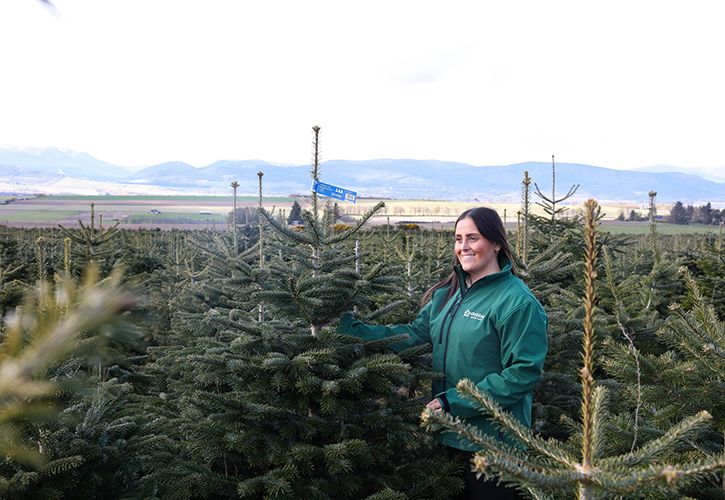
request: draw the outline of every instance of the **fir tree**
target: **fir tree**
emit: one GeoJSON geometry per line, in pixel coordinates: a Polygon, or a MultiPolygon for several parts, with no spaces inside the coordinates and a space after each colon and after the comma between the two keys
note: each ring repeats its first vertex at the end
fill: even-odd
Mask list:
{"type": "Polygon", "coordinates": [[[293,203],[287,222],[289,224],[302,223],[301,210],[301,206],[296,199],[293,203]]]}
{"type": "Polygon", "coordinates": [[[257,384],[248,387],[245,398],[262,406],[250,413],[247,428],[254,429],[254,437],[243,432],[238,441],[258,446],[251,455],[263,473],[240,483],[239,491],[243,496],[272,495],[276,477],[288,483],[287,495],[293,496],[321,496],[339,498],[359,498],[387,488],[414,493],[414,497],[441,496],[452,487],[450,482],[420,483],[423,477],[442,479],[439,468],[450,470],[450,463],[425,457],[432,455],[432,443],[424,438],[410,425],[422,404],[426,377],[406,363],[421,353],[412,352],[397,356],[386,351],[387,343],[379,343],[368,346],[321,331],[314,335],[301,332],[299,326],[284,333],[281,327],[270,323],[263,328],[262,339],[274,351],[258,353],[257,384]],[[289,450],[290,455],[270,454],[270,447],[289,450]],[[410,393],[420,395],[414,400],[407,399],[410,393]]]}
{"type": "MultiPolygon", "coordinates": [[[[316,199],[313,195],[312,210],[303,212],[304,228],[299,232],[289,230],[264,211],[262,213],[280,237],[269,245],[285,251],[274,254],[263,276],[263,290],[254,294],[270,306],[270,314],[283,322],[260,325],[260,341],[273,347],[256,354],[257,376],[246,397],[262,407],[249,415],[249,427],[256,430],[256,440],[244,432],[240,443],[256,443],[259,448],[252,453],[261,472],[239,484],[239,492],[243,497],[265,495],[359,498],[392,489],[417,497],[445,497],[457,485],[456,481],[442,481],[440,470],[452,470],[443,458],[430,457],[432,442],[423,438],[411,426],[411,417],[422,405],[426,376],[405,363],[421,353],[416,350],[404,353],[400,357],[384,350],[396,340],[366,344],[325,330],[323,326],[354,305],[365,310],[370,294],[391,288],[393,278],[384,274],[382,265],[360,272],[353,271],[351,255],[345,255],[343,243],[354,235],[379,206],[364,216],[356,225],[343,232],[334,232],[331,217],[316,219],[316,199]],[[281,456],[271,451],[280,448],[290,451],[281,456]],[[287,333],[278,331],[287,322],[287,333]],[[419,394],[412,401],[407,394],[419,394]]],[[[318,165],[313,165],[313,179],[319,174],[318,165]]]]}
{"type": "Polygon", "coordinates": [[[710,201],[704,205],[698,207],[696,218],[696,222],[708,225],[712,223],[713,217],[713,211],[710,201]]]}
{"type": "MultiPolygon", "coordinates": [[[[670,315],[657,328],[657,339],[668,349],[660,354],[641,353],[634,347],[609,342],[604,364],[608,371],[629,390],[624,392],[629,401],[634,401],[637,408],[635,415],[641,415],[648,435],[659,439],[674,424],[681,415],[691,415],[705,409],[713,416],[714,429],[705,432],[693,439],[697,447],[683,447],[673,450],[672,456],[684,456],[693,461],[705,458],[707,453],[722,452],[725,441],[725,392],[723,388],[723,375],[725,371],[725,325],[718,317],[712,305],[708,304],[695,281],[684,267],[680,272],[687,286],[689,310],[678,304],[670,304],[670,315]]],[[[708,488],[712,491],[704,497],[723,495],[725,483],[721,485],[704,483],[696,485],[695,492],[703,495],[708,488]]],[[[633,435],[625,430],[625,435],[633,435]]]]}
{"type": "Polygon", "coordinates": [[[22,296],[22,292],[24,284],[19,278],[20,278],[25,265],[16,261],[15,250],[16,243],[4,235],[0,239],[3,243],[0,247],[0,316],[4,316],[7,310],[18,304],[22,296]]]}
{"type": "Polygon", "coordinates": [[[238,247],[237,242],[237,228],[238,222],[237,217],[238,213],[237,206],[237,191],[239,184],[235,179],[230,185],[233,190],[233,199],[232,222],[233,246],[236,252],[238,247]]]}
{"type": "Polygon", "coordinates": [[[204,274],[178,294],[168,344],[151,350],[152,362],[147,368],[157,381],[143,403],[146,413],[137,446],[143,450],[139,494],[180,497],[311,498],[401,498],[405,495],[424,498],[447,498],[461,483],[450,477],[456,466],[433,452],[434,442],[417,428],[415,417],[429,392],[425,387],[432,375],[420,362],[426,355],[417,349],[398,356],[387,351],[388,342],[363,343],[356,339],[338,335],[327,326],[342,312],[355,307],[367,312],[373,294],[398,289],[382,264],[356,270],[348,242],[371,214],[346,231],[336,232],[330,217],[316,216],[314,202],[311,211],[303,211],[304,229],[293,232],[272,213],[259,209],[276,236],[264,234],[265,242],[235,256],[223,242],[207,246],[208,262],[204,274]],[[265,303],[265,316],[257,316],[257,303],[265,303]]]}
{"type": "Polygon", "coordinates": [[[556,198],[556,170],[555,166],[554,155],[552,155],[552,191],[551,198],[542,193],[537,184],[535,182],[535,194],[541,199],[536,204],[542,207],[549,218],[541,221],[543,224],[545,220],[548,227],[547,233],[553,238],[563,229],[557,222],[566,208],[562,206],[556,206],[574,195],[580,186],[576,185],[571,186],[565,195],[560,198],[556,198]]]}
{"type": "MultiPolygon", "coordinates": [[[[131,380],[132,360],[127,354],[138,347],[139,333],[131,324],[129,313],[123,315],[124,321],[115,326],[105,325],[96,331],[93,327],[77,332],[70,353],[60,361],[51,364],[36,376],[51,380],[54,385],[53,395],[43,399],[40,404],[51,404],[53,418],[36,418],[17,421],[23,439],[32,442],[43,464],[33,468],[22,460],[5,461],[2,475],[8,478],[7,493],[12,498],[55,498],[86,492],[85,497],[102,497],[101,491],[109,488],[114,479],[117,485],[126,485],[123,475],[132,473],[129,460],[113,465],[111,457],[113,446],[108,440],[114,417],[111,411],[103,411],[101,419],[95,420],[95,439],[90,426],[77,426],[85,407],[93,408],[92,399],[97,395],[103,381],[131,380]],[[80,487],[81,477],[85,480],[80,487]]],[[[90,273],[84,285],[77,284],[72,272],[71,239],[67,237],[62,240],[63,253],[53,250],[59,241],[56,231],[48,231],[49,236],[35,239],[35,270],[36,286],[28,289],[29,297],[36,297],[22,306],[20,314],[30,313],[25,321],[29,324],[44,325],[70,318],[77,304],[73,302],[80,293],[94,294],[91,287],[98,278],[97,266],[93,266],[94,272],[90,273]],[[50,283],[51,275],[56,282],[55,288],[50,283]]],[[[108,289],[120,288],[120,271],[113,271],[110,277],[102,281],[108,289]]],[[[126,292],[128,299],[135,301],[134,294],[126,292]]],[[[119,497],[122,493],[118,487],[112,489],[119,497]]],[[[113,303],[108,303],[109,311],[114,311],[113,303]]],[[[32,338],[32,334],[27,332],[23,335],[32,338]]]]}
{"type": "Polygon", "coordinates": [[[686,211],[685,207],[681,201],[677,201],[670,209],[669,218],[669,222],[677,224],[685,224],[688,222],[686,216],[686,211]]]}
{"type": "Polygon", "coordinates": [[[699,251],[688,256],[683,259],[683,265],[687,266],[703,293],[712,304],[719,318],[725,317],[725,249],[722,244],[722,231],[719,236],[705,242],[699,251]]]}
{"type": "MultiPolygon", "coordinates": [[[[230,407],[217,405],[221,400],[235,402],[241,399],[235,386],[246,387],[249,381],[234,382],[239,378],[238,372],[229,373],[228,361],[238,356],[236,350],[245,337],[244,328],[256,328],[258,300],[251,295],[259,289],[258,242],[240,253],[235,253],[232,242],[224,235],[203,233],[189,241],[204,258],[202,264],[203,271],[183,282],[184,286],[170,300],[170,332],[158,340],[162,345],[150,349],[150,362],[146,368],[147,375],[154,380],[154,385],[143,399],[144,416],[138,446],[144,451],[141,455],[143,481],[138,494],[183,497],[236,497],[236,482],[247,474],[246,456],[228,443],[229,432],[237,428],[239,415],[229,416],[230,407]]],[[[251,234],[258,234],[256,224],[251,234]]]]}
{"type": "Polygon", "coordinates": [[[0,422],[5,460],[0,468],[0,490],[14,497],[25,495],[33,496],[40,491],[50,494],[58,489],[48,487],[42,480],[80,466],[87,458],[66,449],[61,457],[46,443],[48,418],[57,412],[50,403],[57,399],[59,385],[65,393],[72,387],[54,375],[70,355],[77,355],[94,343],[97,338],[89,334],[104,328],[135,304],[135,299],[120,288],[120,274],[116,273],[110,278],[99,284],[97,272],[91,269],[83,286],[78,286],[68,277],[55,291],[45,282],[39,281],[32,293],[27,294],[23,306],[7,319],[2,329],[2,342],[0,346],[0,399],[2,407],[0,422]],[[36,468],[27,470],[27,464],[36,468]]]}
{"type": "Polygon", "coordinates": [[[516,253],[520,260],[525,266],[528,261],[528,227],[530,215],[530,186],[531,180],[528,175],[528,171],[525,171],[521,189],[522,196],[521,205],[521,209],[518,213],[519,217],[517,222],[518,226],[516,236],[516,253]]]}
{"type": "Polygon", "coordinates": [[[83,269],[88,265],[94,262],[104,266],[103,271],[108,273],[114,263],[113,258],[117,249],[110,244],[119,234],[118,226],[120,221],[110,227],[104,229],[102,225],[97,229],[95,225],[95,204],[91,203],[90,225],[86,226],[81,220],[78,220],[80,230],[70,230],[60,225],[59,226],[64,236],[68,237],[75,244],[74,248],[75,254],[75,264],[78,269],[83,269]]]}

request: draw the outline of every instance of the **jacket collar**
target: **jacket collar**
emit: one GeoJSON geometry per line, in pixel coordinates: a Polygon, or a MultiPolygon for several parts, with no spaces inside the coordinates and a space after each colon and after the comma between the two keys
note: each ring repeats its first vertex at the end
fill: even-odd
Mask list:
{"type": "MultiPolygon", "coordinates": [[[[505,255],[501,254],[498,258],[499,265],[501,269],[500,271],[483,277],[472,284],[471,288],[482,285],[482,284],[491,282],[512,273],[512,263],[505,255]]],[[[463,270],[459,263],[453,268],[458,276],[459,288],[463,296],[466,293],[468,289],[465,282],[469,274],[463,270]]]]}

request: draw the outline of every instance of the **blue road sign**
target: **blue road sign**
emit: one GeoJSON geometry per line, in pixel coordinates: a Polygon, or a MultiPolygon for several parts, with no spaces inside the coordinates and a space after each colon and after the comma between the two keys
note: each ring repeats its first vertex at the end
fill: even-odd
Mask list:
{"type": "Polygon", "coordinates": [[[313,182],[312,189],[315,192],[320,195],[337,199],[355,204],[356,201],[357,193],[349,190],[321,182],[317,180],[313,182]]]}

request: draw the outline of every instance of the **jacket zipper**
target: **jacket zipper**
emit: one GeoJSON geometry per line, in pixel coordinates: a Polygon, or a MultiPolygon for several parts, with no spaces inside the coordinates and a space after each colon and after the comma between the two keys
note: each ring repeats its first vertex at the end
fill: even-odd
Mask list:
{"type": "Polygon", "coordinates": [[[452,320],[452,313],[458,305],[461,298],[457,297],[453,305],[447,312],[442,323],[439,338],[439,344],[443,344],[443,333],[445,329],[446,323],[449,319],[452,320]]]}
{"type": "MultiPolygon", "coordinates": [[[[454,317],[461,305],[467,291],[467,290],[461,294],[461,295],[450,311],[450,319],[446,330],[444,352],[443,366],[443,370],[444,378],[446,375],[446,369],[447,353],[449,341],[450,331],[454,317]]],[[[442,329],[441,334],[442,336],[442,329]]]]}

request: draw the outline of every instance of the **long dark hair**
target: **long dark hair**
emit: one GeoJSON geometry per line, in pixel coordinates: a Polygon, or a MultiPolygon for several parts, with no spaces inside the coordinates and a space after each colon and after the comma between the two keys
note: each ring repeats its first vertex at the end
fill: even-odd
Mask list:
{"type": "MultiPolygon", "coordinates": [[[[493,244],[500,246],[499,255],[503,254],[507,259],[513,263],[513,259],[507,242],[506,233],[503,223],[495,210],[487,207],[478,207],[462,212],[457,219],[454,228],[462,220],[466,218],[471,218],[480,234],[493,244]]],[[[446,302],[454,295],[459,286],[458,274],[456,273],[455,268],[458,264],[458,258],[454,255],[450,273],[446,278],[432,286],[423,296],[421,302],[421,306],[430,301],[434,292],[441,288],[448,287],[448,295],[446,302]]]]}

